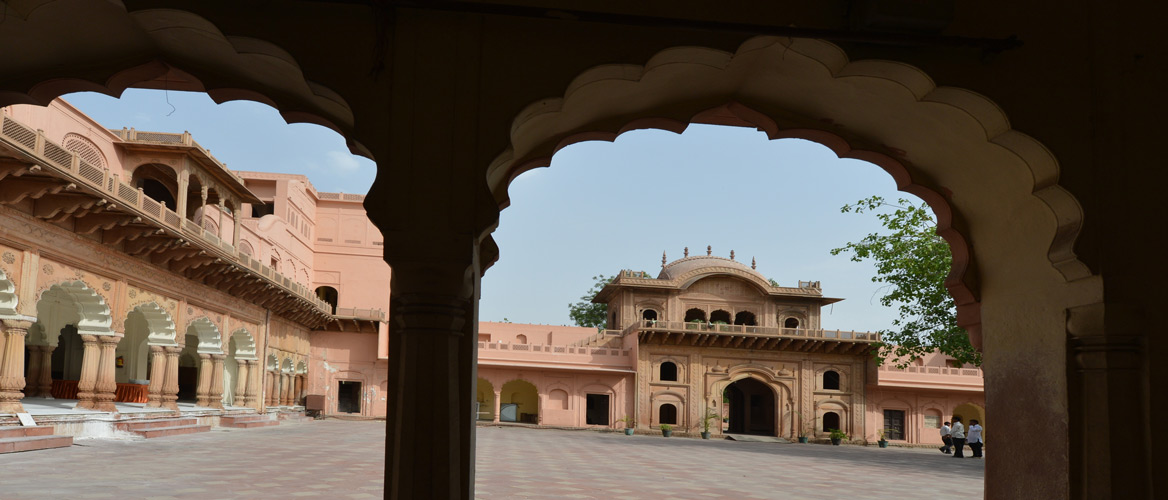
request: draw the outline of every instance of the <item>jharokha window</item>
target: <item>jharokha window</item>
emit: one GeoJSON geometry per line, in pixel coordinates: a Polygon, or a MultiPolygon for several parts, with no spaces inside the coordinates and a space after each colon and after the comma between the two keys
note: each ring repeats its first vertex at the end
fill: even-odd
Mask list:
{"type": "Polygon", "coordinates": [[[840,376],[838,372],[830,370],[823,372],[823,390],[840,390],[840,376]]]}
{"type": "Polygon", "coordinates": [[[660,381],[677,381],[677,367],[675,363],[666,361],[660,365],[660,381]]]}

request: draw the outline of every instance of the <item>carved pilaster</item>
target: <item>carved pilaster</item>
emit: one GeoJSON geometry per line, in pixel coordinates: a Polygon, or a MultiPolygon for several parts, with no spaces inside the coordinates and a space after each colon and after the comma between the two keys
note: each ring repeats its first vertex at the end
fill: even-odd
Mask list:
{"type": "Polygon", "coordinates": [[[247,406],[259,410],[260,406],[257,400],[257,394],[259,387],[259,382],[261,374],[261,368],[257,360],[248,360],[247,363],[248,368],[246,384],[244,395],[244,401],[243,406],[247,406]]]}
{"type": "Polygon", "coordinates": [[[23,407],[20,401],[24,396],[22,391],[25,386],[24,368],[25,338],[32,322],[20,320],[3,320],[3,330],[0,334],[4,337],[3,347],[0,351],[0,412],[7,413],[23,413],[23,407]]]}
{"type": "Polygon", "coordinates": [[[148,398],[146,406],[151,408],[158,407],[162,407],[163,401],[162,397],[166,368],[166,354],[164,346],[150,345],[151,367],[149,375],[148,398]]]}
{"type": "Polygon", "coordinates": [[[235,406],[246,406],[246,394],[248,378],[249,365],[247,360],[236,360],[237,366],[237,372],[231,405],[235,406]]]}
{"type": "Polygon", "coordinates": [[[77,409],[95,409],[96,403],[95,392],[101,353],[97,335],[80,335],[83,344],[82,363],[80,377],[78,384],[78,398],[77,409]]]}
{"type": "Polygon", "coordinates": [[[116,335],[106,335],[98,336],[100,355],[94,392],[94,409],[102,411],[117,412],[114,402],[116,395],[116,346],[124,335],[118,334],[116,335]]]}

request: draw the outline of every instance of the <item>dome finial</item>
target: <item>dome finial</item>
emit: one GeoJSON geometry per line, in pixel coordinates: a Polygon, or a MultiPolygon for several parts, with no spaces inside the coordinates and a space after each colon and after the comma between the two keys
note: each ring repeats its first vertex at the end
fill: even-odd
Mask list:
{"type": "Polygon", "coordinates": [[[711,256],[712,254],[712,247],[713,246],[709,245],[707,247],[707,256],[711,256]]]}
{"type": "Polygon", "coordinates": [[[663,252],[661,264],[662,268],[664,268],[665,267],[667,262],[666,253],[664,250],[663,252]]]}
{"type": "Polygon", "coordinates": [[[685,254],[682,256],[687,258],[689,253],[688,248],[688,246],[684,248],[684,253],[685,254]]]}
{"type": "Polygon", "coordinates": [[[753,256],[752,259],[752,263],[751,268],[756,270],[757,269],[756,260],[753,256]]]}
{"type": "Polygon", "coordinates": [[[730,260],[734,260],[735,258],[735,254],[734,250],[731,250],[730,253],[730,260]]]}

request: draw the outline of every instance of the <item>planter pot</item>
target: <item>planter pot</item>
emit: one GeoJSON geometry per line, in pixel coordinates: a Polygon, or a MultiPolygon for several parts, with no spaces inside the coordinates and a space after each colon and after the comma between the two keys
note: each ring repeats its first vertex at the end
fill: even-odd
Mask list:
{"type": "Polygon", "coordinates": [[[672,436],[673,431],[669,430],[663,430],[662,432],[663,436],[667,438],[672,436]]]}
{"type": "Polygon", "coordinates": [[[629,435],[630,436],[634,434],[634,429],[630,428],[625,428],[624,431],[625,435],[629,435]]]}
{"type": "Polygon", "coordinates": [[[806,436],[799,436],[798,438],[798,442],[800,443],[804,443],[804,444],[808,443],[809,438],[806,436]]]}
{"type": "Polygon", "coordinates": [[[887,448],[888,443],[889,442],[885,440],[882,440],[878,441],[878,446],[881,448],[887,448]]]}
{"type": "Polygon", "coordinates": [[[701,435],[702,439],[706,439],[706,440],[710,439],[711,432],[701,432],[701,435]]]}
{"type": "Polygon", "coordinates": [[[841,438],[831,438],[831,443],[836,446],[840,445],[842,440],[841,438]]]}

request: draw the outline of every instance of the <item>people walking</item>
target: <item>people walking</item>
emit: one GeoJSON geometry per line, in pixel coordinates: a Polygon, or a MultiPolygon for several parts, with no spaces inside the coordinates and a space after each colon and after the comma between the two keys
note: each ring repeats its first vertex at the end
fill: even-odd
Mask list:
{"type": "Polygon", "coordinates": [[[938,449],[943,452],[947,454],[951,453],[951,448],[952,444],[951,437],[951,431],[950,422],[946,421],[943,425],[940,430],[940,434],[944,445],[938,449]]]}
{"type": "Polygon", "coordinates": [[[959,416],[954,416],[952,420],[951,433],[951,437],[953,449],[953,458],[964,458],[963,452],[965,441],[965,430],[963,425],[959,416]]]}
{"type": "Polygon", "coordinates": [[[967,435],[967,441],[972,452],[972,458],[982,458],[982,449],[983,443],[981,438],[981,434],[983,429],[978,420],[974,419],[971,419],[967,435]]]}

